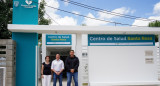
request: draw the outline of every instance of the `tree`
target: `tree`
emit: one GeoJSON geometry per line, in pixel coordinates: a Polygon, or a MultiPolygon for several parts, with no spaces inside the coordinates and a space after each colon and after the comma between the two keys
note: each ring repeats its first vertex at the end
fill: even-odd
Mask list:
{"type": "MultiPolygon", "coordinates": [[[[40,25],[47,25],[51,24],[51,20],[50,19],[46,19],[44,16],[46,12],[45,13],[45,8],[46,2],[43,0],[42,0],[39,5],[39,9],[38,12],[39,16],[38,23],[40,25]]],[[[39,34],[38,37],[39,41],[38,39],[38,43],[40,43],[39,46],[41,46],[42,42],[42,34],[39,34]]]]}
{"type": "MultiPolygon", "coordinates": [[[[148,26],[151,27],[160,27],[160,21],[156,20],[157,21],[150,22],[148,26]]],[[[155,35],[155,42],[158,42],[158,35],[155,35]]]]}
{"type": "Polygon", "coordinates": [[[84,23],[82,24],[80,25],[82,26],[88,26],[84,23]]]}
{"type": "Polygon", "coordinates": [[[12,0],[0,0],[0,39],[10,39],[12,34],[7,28],[7,24],[12,24],[12,0]]]}
{"type": "MultiPolygon", "coordinates": [[[[7,24],[12,24],[12,11],[13,7],[12,9],[13,5],[13,1],[11,0],[0,0],[0,39],[11,39],[12,35],[12,34],[7,28],[7,24]]],[[[42,0],[39,5],[38,14],[39,15],[38,22],[39,25],[48,25],[52,22],[51,21],[50,19],[47,19],[44,17],[45,13],[45,4],[46,4],[44,0],[42,0]]],[[[40,40],[41,42],[41,35],[40,33],[38,37],[40,40]]]]}
{"type": "Polygon", "coordinates": [[[45,8],[46,2],[43,0],[42,0],[39,5],[39,9],[38,12],[39,16],[38,23],[40,25],[47,25],[51,24],[51,20],[50,19],[46,19],[44,16],[46,12],[45,13],[45,8]]]}
{"type": "Polygon", "coordinates": [[[160,27],[160,21],[156,20],[157,21],[154,21],[150,23],[149,22],[149,27],[160,27]]]}

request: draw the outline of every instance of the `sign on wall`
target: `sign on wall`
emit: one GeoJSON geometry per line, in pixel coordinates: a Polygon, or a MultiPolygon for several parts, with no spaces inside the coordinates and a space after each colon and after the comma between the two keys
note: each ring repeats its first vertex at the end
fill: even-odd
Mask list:
{"type": "Polygon", "coordinates": [[[13,24],[33,24],[37,25],[38,23],[38,0],[13,0],[13,24]]]}
{"type": "Polygon", "coordinates": [[[46,35],[46,45],[71,45],[72,43],[72,36],[70,35],[46,35]]]}
{"type": "Polygon", "coordinates": [[[88,37],[88,46],[154,46],[155,44],[155,36],[153,35],[116,35],[100,34],[89,34],[88,37]]]}

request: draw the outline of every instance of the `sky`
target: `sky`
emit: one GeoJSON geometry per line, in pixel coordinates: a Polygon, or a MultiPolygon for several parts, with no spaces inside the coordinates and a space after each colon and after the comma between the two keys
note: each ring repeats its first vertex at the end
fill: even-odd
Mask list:
{"type": "MultiPolygon", "coordinates": [[[[124,14],[139,17],[143,18],[160,20],[160,0],[71,0],[73,1],[84,4],[94,7],[103,9],[114,12],[122,14],[124,14]]],[[[63,1],[59,0],[45,0],[46,4],[49,6],[50,6],[64,10],[78,14],[86,16],[93,18],[99,19],[107,21],[117,22],[125,24],[141,26],[148,26],[148,23],[152,21],[143,21],[138,19],[140,18],[134,19],[132,19],[116,16],[105,13],[103,13],[99,11],[95,11],[77,6],[69,3],[63,1]]],[[[47,7],[45,7],[46,13],[51,16],[54,21],[52,21],[51,25],[80,25],[85,24],[88,26],[115,26],[115,24],[102,21],[81,17],[80,16],[67,13],[51,8],[47,7]],[[56,21],[57,23],[53,22],[56,21]]],[[[50,18],[46,15],[45,16],[46,18],[50,18]]],[[[116,25],[119,26],[123,26],[121,25],[116,25]]],[[[38,1],[40,2],[42,0],[38,1]]]]}

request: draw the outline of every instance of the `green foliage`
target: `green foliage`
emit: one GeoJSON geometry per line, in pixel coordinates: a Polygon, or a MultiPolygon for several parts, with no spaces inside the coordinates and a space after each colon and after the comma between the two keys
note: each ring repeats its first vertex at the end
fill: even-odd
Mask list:
{"type": "MultiPolygon", "coordinates": [[[[45,4],[46,4],[45,0],[42,0],[39,5],[39,9],[38,12],[39,16],[38,23],[40,25],[47,25],[51,24],[51,20],[49,19],[47,19],[44,17],[45,13],[45,4]]],[[[42,34],[39,34],[38,37],[39,40],[38,41],[40,47],[41,47],[42,41],[42,34]]]]}
{"type": "Polygon", "coordinates": [[[160,21],[156,20],[156,21],[149,23],[149,27],[160,27],[160,21]]]}
{"type": "Polygon", "coordinates": [[[39,11],[38,9],[39,16],[39,20],[38,18],[39,25],[47,25],[51,24],[51,20],[49,19],[44,18],[45,12],[45,4],[46,4],[44,0],[42,0],[39,5],[39,11]]]}
{"type": "Polygon", "coordinates": [[[80,25],[82,26],[87,26],[87,25],[83,23],[83,24],[80,25]]]}
{"type": "MultiPolygon", "coordinates": [[[[150,22],[148,26],[151,27],[160,27],[160,21],[157,20],[153,22],[150,22]]],[[[155,35],[155,42],[158,42],[158,35],[155,35]]]]}
{"type": "MultiPolygon", "coordinates": [[[[10,39],[12,37],[12,33],[7,29],[7,24],[12,24],[12,11],[13,7],[12,9],[13,5],[13,1],[11,0],[0,0],[0,39],[10,39]]],[[[38,24],[41,25],[48,25],[52,22],[50,21],[52,20],[44,18],[45,12],[45,4],[46,4],[44,0],[42,0],[39,5],[39,7],[38,11],[39,15],[38,24]]],[[[39,39],[41,39],[41,33],[39,36],[39,39]]]]}
{"type": "Polygon", "coordinates": [[[0,0],[0,39],[10,39],[12,34],[7,28],[7,24],[12,24],[12,0],[0,0]]]}

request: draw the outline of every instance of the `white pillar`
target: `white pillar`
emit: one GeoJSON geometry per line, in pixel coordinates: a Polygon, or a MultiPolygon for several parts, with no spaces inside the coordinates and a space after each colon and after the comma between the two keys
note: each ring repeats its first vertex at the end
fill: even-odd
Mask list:
{"type": "MultiPolygon", "coordinates": [[[[159,48],[160,46],[160,33],[158,36],[159,48]]],[[[159,51],[159,53],[160,53],[160,52],[159,51]]]]}
{"type": "Polygon", "coordinates": [[[76,34],[72,34],[72,45],[71,49],[75,51],[76,53],[76,34]]]}
{"type": "Polygon", "coordinates": [[[82,51],[82,34],[76,34],[76,49],[75,53],[78,58],[79,58],[80,63],[78,71],[78,80],[79,86],[82,86],[81,79],[81,74],[82,76],[81,71],[81,65],[82,51]]]}
{"type": "Polygon", "coordinates": [[[42,34],[42,62],[46,61],[45,60],[46,52],[46,34],[42,34]]]}
{"type": "MultiPolygon", "coordinates": [[[[159,50],[159,55],[158,59],[160,60],[160,33],[158,36],[158,40],[159,46],[158,44],[159,50]]],[[[159,74],[160,68],[159,70],[160,63],[158,63],[158,78],[160,81],[160,72],[159,74]]],[[[160,62],[159,60],[158,62],[160,62]]],[[[159,84],[158,86],[160,86],[159,84]]]]}

